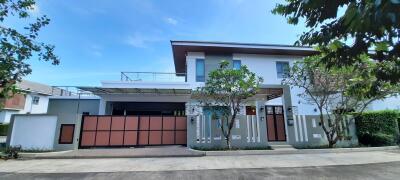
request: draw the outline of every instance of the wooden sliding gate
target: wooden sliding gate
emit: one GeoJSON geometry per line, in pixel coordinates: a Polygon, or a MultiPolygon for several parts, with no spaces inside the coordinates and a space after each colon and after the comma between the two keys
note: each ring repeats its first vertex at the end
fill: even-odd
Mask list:
{"type": "Polygon", "coordinates": [[[187,130],[186,123],[187,119],[186,116],[93,116],[84,116],[82,120],[79,147],[81,148],[104,147],[131,147],[136,146],[159,145],[186,145],[186,136],[187,130]]]}

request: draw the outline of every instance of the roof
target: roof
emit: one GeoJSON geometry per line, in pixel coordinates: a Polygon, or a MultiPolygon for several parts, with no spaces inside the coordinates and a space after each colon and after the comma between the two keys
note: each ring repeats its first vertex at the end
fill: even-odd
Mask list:
{"type": "Polygon", "coordinates": [[[180,95],[185,94],[189,94],[191,93],[191,89],[170,89],[150,88],[114,88],[96,87],[76,87],[84,91],[88,91],[93,93],[94,94],[98,95],[105,94],[175,94],[180,95]]]}
{"type": "Polygon", "coordinates": [[[318,52],[311,47],[297,46],[274,44],[266,44],[248,43],[226,42],[199,41],[171,41],[171,44],[173,53],[175,68],[176,73],[186,73],[186,64],[185,66],[187,52],[194,52],[217,53],[235,53],[254,54],[277,55],[307,56],[312,55],[318,52]]]}
{"type": "Polygon", "coordinates": [[[22,80],[21,82],[17,83],[17,87],[21,90],[29,92],[33,92],[46,95],[52,95],[52,90],[54,89],[50,86],[43,84],[26,80],[22,80]]]}

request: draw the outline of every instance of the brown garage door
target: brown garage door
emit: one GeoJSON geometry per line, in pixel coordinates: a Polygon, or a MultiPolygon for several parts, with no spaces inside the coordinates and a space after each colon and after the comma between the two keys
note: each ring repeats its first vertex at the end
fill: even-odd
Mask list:
{"type": "Polygon", "coordinates": [[[79,148],[104,147],[129,147],[136,146],[159,145],[186,145],[186,116],[84,116],[82,122],[79,148]]]}

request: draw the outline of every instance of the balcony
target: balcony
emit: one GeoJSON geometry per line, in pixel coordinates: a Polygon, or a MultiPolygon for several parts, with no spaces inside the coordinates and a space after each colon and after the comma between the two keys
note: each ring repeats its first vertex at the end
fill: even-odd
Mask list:
{"type": "Polygon", "coordinates": [[[83,90],[75,86],[52,86],[52,96],[57,97],[94,97],[97,96],[92,93],[93,92],[83,90]]]}
{"type": "Polygon", "coordinates": [[[124,82],[186,82],[186,73],[174,73],[156,72],[121,72],[121,81],[124,82]]]}

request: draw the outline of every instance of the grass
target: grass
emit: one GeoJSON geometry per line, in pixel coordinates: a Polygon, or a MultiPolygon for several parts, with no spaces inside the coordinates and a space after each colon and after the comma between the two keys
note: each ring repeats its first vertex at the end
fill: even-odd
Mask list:
{"type": "Polygon", "coordinates": [[[263,147],[246,147],[242,148],[234,147],[231,149],[219,147],[190,147],[195,150],[206,151],[229,151],[246,150],[271,150],[273,149],[269,146],[265,146],[263,147]]]}

